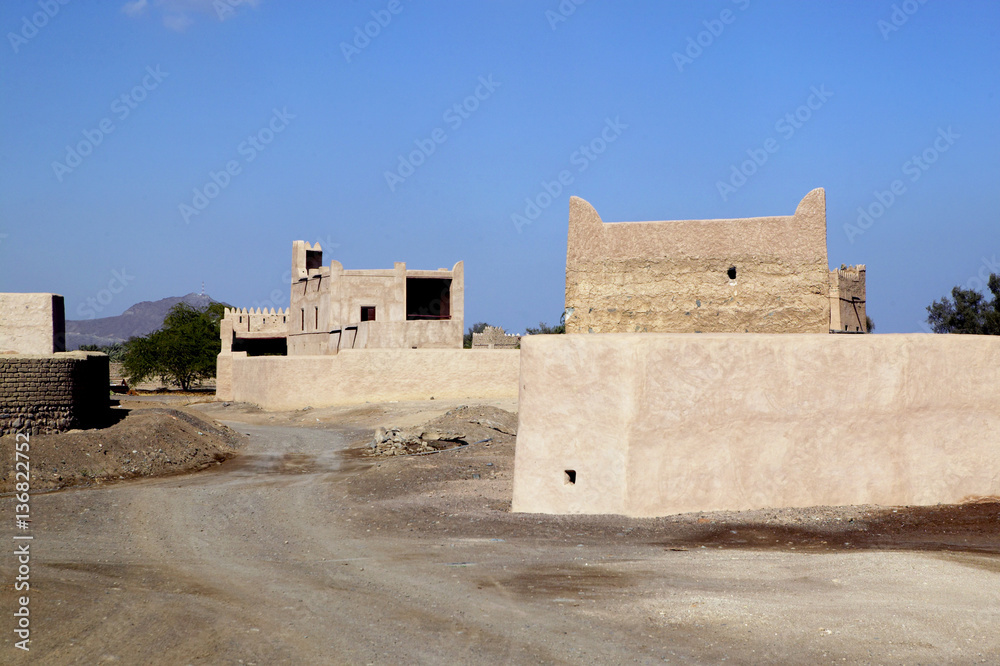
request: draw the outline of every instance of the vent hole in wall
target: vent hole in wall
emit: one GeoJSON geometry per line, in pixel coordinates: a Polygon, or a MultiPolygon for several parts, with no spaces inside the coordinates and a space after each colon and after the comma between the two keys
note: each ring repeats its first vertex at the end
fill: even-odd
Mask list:
{"type": "Polygon", "coordinates": [[[731,266],[727,271],[728,278],[731,280],[735,280],[737,275],[736,267],[735,266],[731,266]]]}
{"type": "Polygon", "coordinates": [[[577,474],[575,470],[565,470],[564,475],[564,481],[566,485],[575,485],[576,481],[577,474]]]}

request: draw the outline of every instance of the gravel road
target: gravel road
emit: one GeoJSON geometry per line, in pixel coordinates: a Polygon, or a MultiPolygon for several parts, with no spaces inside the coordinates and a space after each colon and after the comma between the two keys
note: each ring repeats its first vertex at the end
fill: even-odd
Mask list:
{"type": "MultiPolygon", "coordinates": [[[[410,484],[402,470],[451,454],[376,462],[341,453],[366,433],[344,425],[280,426],[229,422],[251,438],[241,455],[211,470],[188,476],[132,481],[101,488],[73,489],[32,497],[31,653],[13,648],[14,557],[3,557],[2,664],[249,664],[556,663],[997,663],[1000,643],[1000,561],[994,548],[916,550],[877,548],[857,550],[797,549],[793,540],[782,548],[733,547],[723,539],[686,543],[651,537],[649,525],[623,519],[608,533],[608,519],[511,516],[488,502],[467,511],[440,508],[449,483],[422,487],[404,503],[357,489],[370,475],[410,484]]],[[[3,497],[0,506],[13,521],[14,499],[3,497]]]]}

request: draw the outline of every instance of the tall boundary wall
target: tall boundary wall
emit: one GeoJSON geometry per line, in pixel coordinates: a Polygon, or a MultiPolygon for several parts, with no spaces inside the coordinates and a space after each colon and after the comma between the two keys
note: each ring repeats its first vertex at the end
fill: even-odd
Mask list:
{"type": "Polygon", "coordinates": [[[617,514],[646,517],[696,511],[863,504],[928,505],[1000,496],[1000,337],[959,335],[661,334],[609,334],[601,335],[530,336],[522,340],[519,420],[514,479],[513,511],[560,514],[617,514]]]}
{"type": "Polygon", "coordinates": [[[520,351],[511,350],[422,349],[343,349],[337,355],[315,356],[247,356],[244,351],[219,355],[216,399],[254,403],[266,410],[284,410],[396,400],[517,398],[520,351]]]}
{"type": "Polygon", "coordinates": [[[109,403],[109,358],[103,353],[70,352],[51,355],[0,355],[0,435],[17,432],[33,434],[59,432],[72,428],[85,428],[105,425],[108,417],[109,403]]]}

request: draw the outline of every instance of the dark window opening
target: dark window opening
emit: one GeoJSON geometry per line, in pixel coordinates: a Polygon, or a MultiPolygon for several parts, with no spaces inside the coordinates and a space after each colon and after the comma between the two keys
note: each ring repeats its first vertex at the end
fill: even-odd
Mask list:
{"type": "Polygon", "coordinates": [[[316,269],[320,268],[322,265],[322,251],[308,250],[306,252],[306,266],[307,270],[316,269]]]}
{"type": "Polygon", "coordinates": [[[451,278],[406,278],[406,320],[445,320],[450,319],[450,304],[451,278]]]}
{"type": "Polygon", "coordinates": [[[361,322],[370,321],[376,321],[376,306],[361,306],[360,320],[361,322]]]}
{"type": "Polygon", "coordinates": [[[287,347],[286,338],[283,337],[279,338],[235,338],[233,341],[232,350],[246,352],[248,356],[283,356],[287,355],[287,347]]]}
{"type": "Polygon", "coordinates": [[[728,278],[731,280],[735,280],[736,278],[737,273],[736,268],[735,266],[731,266],[727,271],[728,278]]]}
{"type": "Polygon", "coordinates": [[[565,470],[564,481],[566,485],[575,485],[576,481],[576,470],[565,470]]]}
{"type": "Polygon", "coordinates": [[[314,328],[315,330],[319,330],[318,306],[317,305],[314,309],[314,328]]]}
{"type": "Polygon", "coordinates": [[[304,313],[305,311],[303,307],[300,311],[301,317],[301,330],[304,331],[305,329],[305,317],[304,313]]]}

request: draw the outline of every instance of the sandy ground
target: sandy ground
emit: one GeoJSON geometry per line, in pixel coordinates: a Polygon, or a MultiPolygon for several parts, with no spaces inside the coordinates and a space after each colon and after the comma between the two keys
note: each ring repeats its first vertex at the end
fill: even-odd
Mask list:
{"type": "MultiPolygon", "coordinates": [[[[249,438],[237,457],[194,475],[126,481],[98,488],[71,489],[32,497],[31,653],[15,650],[11,611],[0,650],[0,663],[270,664],[275,663],[927,663],[997,663],[1000,656],[1000,510],[996,504],[914,508],[842,507],[685,515],[658,519],[510,514],[513,438],[505,437],[432,455],[371,458],[363,453],[375,427],[419,427],[459,406],[429,401],[268,414],[246,405],[202,404],[187,408],[229,424],[249,438]]],[[[14,559],[3,558],[3,609],[14,608],[14,559]]],[[[5,496],[0,507],[13,521],[14,499],[5,496]]],[[[499,401],[491,406],[513,411],[516,405],[499,401]]]]}

